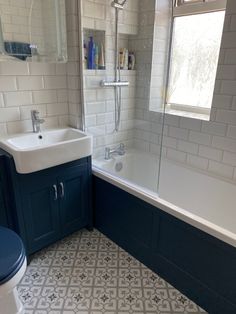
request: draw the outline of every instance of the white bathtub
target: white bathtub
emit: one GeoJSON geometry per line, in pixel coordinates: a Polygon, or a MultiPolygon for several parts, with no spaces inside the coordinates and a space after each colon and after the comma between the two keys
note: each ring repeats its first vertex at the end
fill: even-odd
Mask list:
{"type": "Polygon", "coordinates": [[[168,213],[218,238],[231,245],[236,247],[236,185],[221,180],[179,165],[164,159],[162,160],[161,165],[159,191],[157,196],[157,177],[159,166],[159,161],[155,155],[149,154],[135,150],[131,150],[124,156],[116,156],[107,162],[103,157],[93,160],[93,174],[134,195],[168,213]]]}

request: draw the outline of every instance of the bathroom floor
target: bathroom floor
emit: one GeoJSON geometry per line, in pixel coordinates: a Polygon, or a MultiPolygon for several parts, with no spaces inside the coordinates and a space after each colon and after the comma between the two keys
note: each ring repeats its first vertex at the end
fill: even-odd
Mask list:
{"type": "Polygon", "coordinates": [[[102,234],[96,230],[92,232],[82,230],[45,249],[34,255],[18,288],[19,294],[25,308],[24,314],[104,314],[172,314],[205,313],[204,311],[161,278],[146,267],[102,234]]]}

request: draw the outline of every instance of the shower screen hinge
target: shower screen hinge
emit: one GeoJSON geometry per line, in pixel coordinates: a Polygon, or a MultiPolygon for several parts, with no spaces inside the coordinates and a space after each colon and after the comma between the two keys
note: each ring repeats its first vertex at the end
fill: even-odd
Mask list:
{"type": "Polygon", "coordinates": [[[129,86],[129,82],[127,81],[117,81],[119,82],[113,81],[107,81],[103,80],[100,82],[100,86],[103,87],[125,87],[129,86]]]}

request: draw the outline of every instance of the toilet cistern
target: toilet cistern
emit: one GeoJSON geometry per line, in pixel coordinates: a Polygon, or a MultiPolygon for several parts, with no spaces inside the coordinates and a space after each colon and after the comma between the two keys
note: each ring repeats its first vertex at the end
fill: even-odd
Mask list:
{"type": "Polygon", "coordinates": [[[45,122],[45,120],[40,118],[39,115],[39,111],[35,110],[31,110],[31,118],[32,122],[33,130],[34,133],[38,133],[41,132],[41,124],[45,122]]]}

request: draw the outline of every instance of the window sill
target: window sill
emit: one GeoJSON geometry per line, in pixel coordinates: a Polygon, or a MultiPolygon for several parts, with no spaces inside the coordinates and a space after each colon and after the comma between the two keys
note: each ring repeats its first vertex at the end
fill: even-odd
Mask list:
{"type": "Polygon", "coordinates": [[[178,116],[189,118],[200,120],[209,121],[210,119],[210,115],[208,114],[199,113],[195,113],[187,111],[173,109],[167,108],[165,110],[165,114],[173,115],[178,116]]]}

